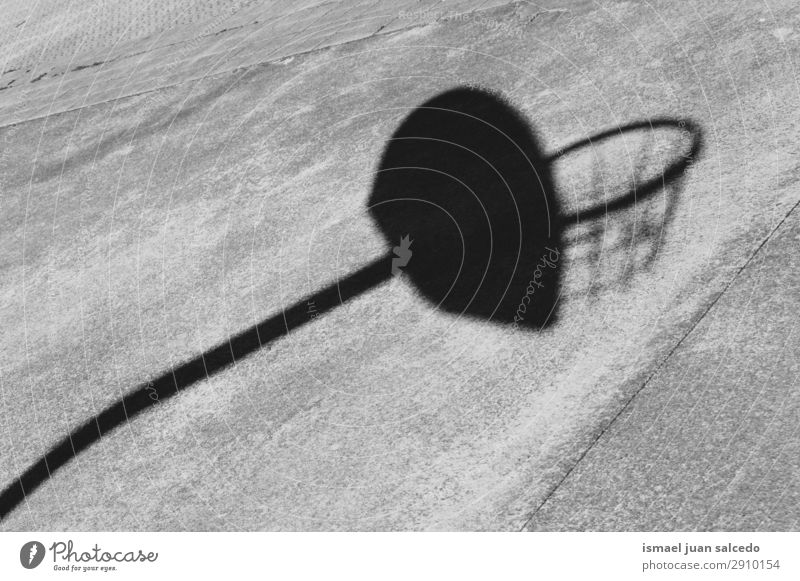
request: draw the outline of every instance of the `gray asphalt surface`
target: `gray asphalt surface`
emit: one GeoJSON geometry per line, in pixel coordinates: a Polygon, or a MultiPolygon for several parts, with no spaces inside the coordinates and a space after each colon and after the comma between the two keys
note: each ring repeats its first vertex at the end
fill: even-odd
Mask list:
{"type": "MultiPolygon", "coordinates": [[[[797,63],[800,10],[791,2],[698,5],[615,2],[510,5],[454,16],[491,3],[448,3],[443,15],[434,4],[311,4],[276,13],[274,6],[219,6],[171,26],[134,19],[139,31],[117,43],[78,29],[36,83],[44,62],[20,48],[13,56],[28,76],[5,70],[0,83],[21,78],[0,94],[0,236],[2,348],[0,486],[4,486],[74,428],[134,388],[382,255],[385,246],[365,207],[381,152],[395,128],[416,105],[456,85],[482,86],[500,92],[525,114],[548,151],[628,123],[659,117],[689,118],[702,128],[706,146],[680,182],[631,208],[615,211],[566,231],[559,321],[544,332],[521,331],[435,311],[401,277],[378,287],[120,427],[62,468],[0,524],[4,530],[615,529],[797,529],[797,316],[798,96],[797,63]],[[86,53],[70,47],[88,38],[86,53]]],[[[657,173],[687,148],[686,135],[655,129],[628,134],[567,154],[552,167],[566,213],[606,202],[657,173]]]]}

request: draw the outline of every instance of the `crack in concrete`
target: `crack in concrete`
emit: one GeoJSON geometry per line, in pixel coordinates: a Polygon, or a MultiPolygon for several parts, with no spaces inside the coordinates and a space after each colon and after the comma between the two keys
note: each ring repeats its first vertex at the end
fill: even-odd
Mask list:
{"type": "Polygon", "coordinates": [[[525,521],[519,532],[524,532],[529,528],[538,513],[550,499],[562,486],[578,466],[606,433],[632,404],[635,399],[647,386],[684,342],[694,331],[731,287],[741,274],[774,236],[788,219],[800,206],[800,198],[761,242],[702,313],[670,350],[668,354],[660,361],[640,386],[628,399],[625,403],[613,417],[598,433],[563,476],[551,489],[544,498],[525,521]]]}
{"type": "MultiPolygon", "coordinates": [[[[276,64],[286,59],[311,55],[375,38],[394,35],[436,24],[436,22],[417,22],[404,27],[383,32],[383,29],[397,19],[393,18],[373,33],[367,34],[358,38],[300,51],[218,72],[214,74],[188,78],[175,83],[162,85],[141,91],[99,101],[84,104],[80,106],[55,112],[6,123],[0,123],[0,129],[18,126],[24,124],[102,104],[136,97],[154,92],[179,86],[202,79],[214,79],[242,71],[248,71],[264,65],[276,64]]],[[[127,55],[121,55],[107,60],[104,64],[115,62],[164,48],[196,41],[196,38],[189,41],[182,41],[127,55]]],[[[520,2],[509,2],[473,10],[467,10],[457,14],[461,15],[481,13],[517,5],[520,2]]],[[[229,30],[237,30],[249,25],[243,25],[229,30]]],[[[213,33],[200,38],[214,36],[213,33]]]]}

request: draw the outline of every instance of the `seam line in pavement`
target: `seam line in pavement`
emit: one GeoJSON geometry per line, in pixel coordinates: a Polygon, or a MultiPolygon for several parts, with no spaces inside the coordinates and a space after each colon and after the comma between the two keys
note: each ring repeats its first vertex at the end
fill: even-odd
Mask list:
{"type": "Polygon", "coordinates": [[[555,484],[525,521],[519,532],[524,532],[532,523],[538,513],[554,494],[559,490],[576,468],[596,445],[603,436],[615,423],[622,414],[630,407],[634,400],[644,389],[683,343],[726,293],[740,275],[750,264],[787,220],[791,214],[795,212],[800,205],[800,198],[788,211],[762,241],[730,279],[721,292],[717,295],[703,312],[671,349],[667,355],[656,366],[639,387],[605,426],[601,428],[593,440],[580,455],[559,481],[555,484]]]}
{"type": "MultiPolygon", "coordinates": [[[[171,84],[167,84],[137,92],[106,99],[55,112],[32,117],[26,119],[4,123],[0,122],[0,130],[13,127],[86,108],[137,97],[150,93],[180,86],[184,84],[207,79],[215,79],[223,76],[241,71],[247,71],[261,66],[273,64],[289,58],[310,55],[364,41],[381,36],[389,36],[431,25],[441,23],[440,19],[427,22],[414,23],[405,27],[383,32],[384,27],[398,18],[394,18],[385,25],[379,27],[375,32],[358,38],[319,47],[319,46],[274,58],[247,64],[211,74],[188,78],[171,84]]],[[[457,13],[456,15],[475,14],[518,4],[517,2],[509,2],[457,13]]],[[[152,51],[143,51],[138,53],[113,58],[106,62],[114,62],[127,58],[144,54],[152,51]]],[[[182,41],[174,44],[190,43],[191,41],[182,41]]],[[[197,38],[205,38],[212,35],[207,35],[197,38]]],[[[151,50],[157,50],[162,47],[156,47],[151,50]]],[[[229,30],[239,30],[235,28],[229,30]]]]}

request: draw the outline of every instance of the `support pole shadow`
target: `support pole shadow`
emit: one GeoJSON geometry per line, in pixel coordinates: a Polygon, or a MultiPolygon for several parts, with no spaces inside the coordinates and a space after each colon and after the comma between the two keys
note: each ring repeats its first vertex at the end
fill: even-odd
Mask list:
{"type": "MultiPolygon", "coordinates": [[[[405,276],[425,300],[443,312],[501,324],[511,324],[530,279],[531,269],[549,248],[559,248],[566,227],[625,208],[680,178],[701,149],[700,129],[688,122],[667,118],[638,122],[604,132],[563,148],[557,156],[543,154],[532,128],[515,109],[496,94],[473,88],[457,88],[437,96],[412,111],[389,140],[382,157],[369,200],[369,211],[384,235],[389,248],[409,237],[414,257],[403,260],[405,276]],[[586,209],[575,216],[562,216],[549,167],[557,157],[631,130],[681,126],[693,135],[690,152],[668,166],[661,175],[610,202],[586,209]]],[[[0,520],[4,519],[55,472],[107,434],[149,408],[214,375],[314,319],[307,311],[311,300],[321,315],[391,278],[395,259],[390,251],[366,266],[150,381],[142,384],[64,437],[0,493],[0,520]]],[[[557,321],[560,274],[560,267],[550,269],[521,327],[536,331],[557,321]]]]}

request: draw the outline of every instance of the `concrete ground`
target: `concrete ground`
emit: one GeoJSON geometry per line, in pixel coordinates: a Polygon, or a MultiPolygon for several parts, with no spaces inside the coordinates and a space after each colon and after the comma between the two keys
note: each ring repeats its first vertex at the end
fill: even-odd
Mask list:
{"type": "MultiPolygon", "coordinates": [[[[661,117],[690,120],[702,130],[704,147],[679,181],[632,207],[606,213],[565,230],[558,321],[538,333],[436,311],[402,277],[387,281],[119,427],[57,471],[0,522],[2,530],[797,530],[800,519],[798,348],[800,205],[798,143],[800,7],[788,0],[759,3],[604,2],[320,2],[112,3],[6,1],[0,86],[0,318],[2,322],[0,487],[5,487],[75,428],[137,387],[382,255],[385,243],[365,207],[381,152],[402,118],[427,99],[456,86],[484,87],[501,93],[525,115],[548,152],[620,125],[661,117]]],[[[624,134],[568,153],[551,164],[566,215],[613,200],[688,151],[686,133],[655,129],[624,134]]]]}

